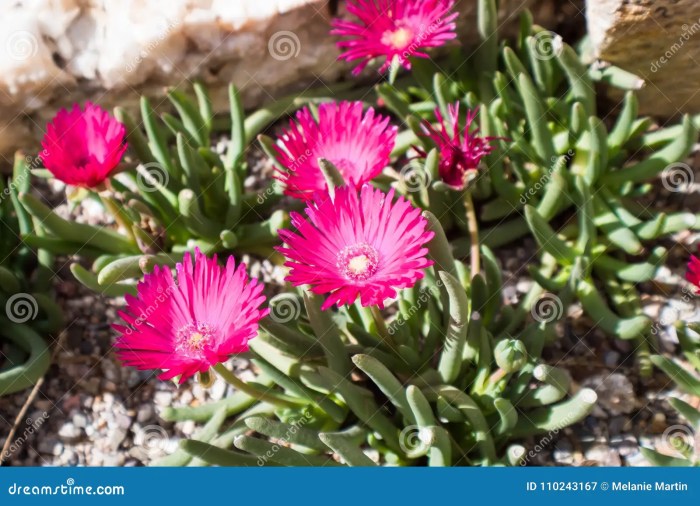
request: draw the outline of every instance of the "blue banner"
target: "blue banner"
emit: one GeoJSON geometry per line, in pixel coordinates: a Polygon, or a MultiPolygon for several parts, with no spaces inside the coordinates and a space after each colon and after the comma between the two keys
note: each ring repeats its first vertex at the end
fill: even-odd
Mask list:
{"type": "Polygon", "coordinates": [[[347,504],[356,506],[414,504],[434,504],[442,500],[469,505],[481,500],[488,504],[504,504],[508,501],[537,504],[600,505],[632,502],[636,505],[655,504],[665,500],[670,504],[697,504],[700,499],[700,469],[688,468],[547,468],[357,468],[347,469],[313,468],[76,468],[0,468],[0,505],[29,504],[144,504],[151,499],[160,503],[171,501],[177,505],[192,501],[198,504],[224,499],[232,504],[302,504],[306,506],[347,504]]]}

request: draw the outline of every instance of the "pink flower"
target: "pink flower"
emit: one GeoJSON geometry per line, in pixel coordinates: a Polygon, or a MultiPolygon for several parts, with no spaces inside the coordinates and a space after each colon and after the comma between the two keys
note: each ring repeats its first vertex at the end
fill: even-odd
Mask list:
{"type": "Polygon", "coordinates": [[[142,369],[163,369],[160,379],[167,380],[180,375],[180,384],[198,372],[203,372],[228,359],[230,355],[248,351],[248,341],[256,336],[259,321],[270,311],[258,309],[266,298],[262,295],[263,285],[247,277],[244,264],[235,265],[234,257],[230,256],[224,268],[219,265],[216,256],[209,258],[196,249],[194,267],[190,253],[185,254],[183,262],[177,264],[177,284],[169,268],[156,266],[152,274],[146,274],[137,287],[138,297],[126,295],[127,308],[119,313],[126,324],[112,326],[121,334],[116,343],[118,358],[126,365],[142,369]]]}
{"type": "Polygon", "coordinates": [[[688,264],[688,270],[686,274],[686,279],[693,284],[698,289],[697,292],[700,293],[700,259],[692,254],[690,260],[688,264]]]}
{"type": "Polygon", "coordinates": [[[334,305],[352,304],[359,295],[362,306],[376,305],[383,307],[384,300],[396,296],[396,289],[410,287],[423,277],[425,268],[433,264],[426,256],[428,251],[425,246],[433,237],[433,232],[426,230],[428,220],[402,196],[393,203],[394,189],[387,194],[366,184],[361,190],[359,197],[356,189],[349,187],[336,188],[333,200],[327,193],[318,192],[306,209],[309,222],[298,213],[291,213],[292,224],[299,231],[280,230],[279,234],[287,246],[278,248],[288,259],[285,265],[291,268],[286,279],[295,286],[310,285],[313,292],[319,294],[330,293],[322,308],[327,309],[334,305]]]}
{"type": "MultiPolygon", "coordinates": [[[[443,182],[457,189],[463,189],[465,184],[465,176],[468,170],[476,170],[482,158],[493,151],[493,147],[490,143],[499,138],[491,137],[480,137],[478,128],[471,129],[471,126],[476,117],[477,113],[473,111],[467,111],[466,125],[463,131],[460,130],[459,121],[459,102],[448,105],[449,121],[444,120],[439,108],[435,108],[435,115],[440,125],[439,132],[429,122],[424,121],[422,125],[423,130],[435,143],[440,154],[439,173],[443,182]]],[[[426,156],[425,152],[421,151],[421,156],[426,156]]]]}
{"type": "Polygon", "coordinates": [[[380,69],[380,73],[387,69],[395,58],[407,69],[411,67],[409,57],[429,57],[422,49],[441,46],[456,37],[454,20],[459,14],[450,12],[454,5],[454,0],[348,0],[347,8],[359,21],[333,20],[333,29],[330,34],[348,38],[337,43],[338,47],[346,50],[338,57],[347,61],[362,60],[352,73],[358,75],[372,59],[385,57],[385,61],[380,69]]]}
{"type": "Polygon", "coordinates": [[[89,188],[94,187],[105,181],[119,163],[127,147],[125,127],[100,107],[88,102],[83,112],[77,103],[71,110],[62,109],[47,126],[42,142],[43,151],[40,155],[46,168],[58,179],[67,184],[89,188]]]}
{"type": "Polygon", "coordinates": [[[376,114],[370,107],[364,115],[362,102],[343,102],[338,103],[323,103],[318,108],[319,119],[317,123],[310,110],[306,107],[296,112],[296,123],[291,120],[289,129],[284,131],[279,141],[280,146],[275,146],[279,156],[279,162],[287,169],[278,173],[277,177],[285,184],[285,193],[296,198],[310,199],[315,191],[327,189],[325,179],[318,165],[318,158],[325,158],[336,166],[347,184],[358,187],[376,177],[389,162],[390,154],[394,146],[397,130],[395,126],[389,126],[389,118],[376,114]]]}

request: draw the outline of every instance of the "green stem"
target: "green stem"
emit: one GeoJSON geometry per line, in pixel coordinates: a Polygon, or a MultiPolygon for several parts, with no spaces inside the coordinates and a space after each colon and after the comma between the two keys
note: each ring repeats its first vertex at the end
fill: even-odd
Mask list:
{"type": "Polygon", "coordinates": [[[393,350],[398,353],[398,348],[393,338],[389,332],[386,323],[382,314],[378,307],[378,306],[373,305],[369,307],[379,335],[390,347],[393,350]]]}
{"type": "Polygon", "coordinates": [[[133,223],[130,222],[118,205],[111,197],[98,193],[98,197],[107,211],[114,217],[115,221],[125,232],[131,242],[137,244],[136,238],[132,229],[133,223]]]}
{"type": "Polygon", "coordinates": [[[466,213],[467,222],[470,238],[470,259],[471,271],[470,275],[472,278],[480,272],[480,256],[479,235],[478,224],[474,205],[471,193],[471,190],[467,189],[464,193],[464,202],[466,213]]]}
{"type": "Polygon", "coordinates": [[[227,382],[240,391],[256,399],[261,402],[264,402],[281,407],[290,408],[296,408],[306,403],[302,402],[295,402],[270,391],[266,392],[246,383],[240,379],[221,363],[214,366],[214,370],[227,382]]]}

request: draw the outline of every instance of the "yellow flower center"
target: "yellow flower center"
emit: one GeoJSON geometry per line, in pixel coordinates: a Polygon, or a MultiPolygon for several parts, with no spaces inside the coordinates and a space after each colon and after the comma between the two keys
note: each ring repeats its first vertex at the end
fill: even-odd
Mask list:
{"type": "Polygon", "coordinates": [[[337,266],[343,276],[347,279],[355,281],[363,281],[369,279],[377,271],[379,263],[379,255],[376,249],[368,243],[360,243],[355,245],[347,246],[338,253],[337,262],[337,266]]]}
{"type": "Polygon", "coordinates": [[[364,274],[368,269],[370,262],[368,256],[364,255],[359,255],[350,259],[348,263],[348,268],[353,274],[357,275],[364,274]]]}
{"type": "Polygon", "coordinates": [[[395,30],[385,32],[382,37],[382,43],[397,50],[402,50],[409,46],[413,38],[413,32],[409,29],[405,27],[402,27],[395,30]]]}
{"type": "Polygon", "coordinates": [[[210,342],[216,333],[214,328],[205,323],[197,322],[183,326],[177,333],[176,344],[176,349],[180,352],[187,354],[200,354],[202,351],[210,342]]]}
{"type": "Polygon", "coordinates": [[[203,345],[206,338],[202,333],[198,332],[193,332],[187,340],[187,345],[192,349],[201,349],[202,345],[203,345]]]}

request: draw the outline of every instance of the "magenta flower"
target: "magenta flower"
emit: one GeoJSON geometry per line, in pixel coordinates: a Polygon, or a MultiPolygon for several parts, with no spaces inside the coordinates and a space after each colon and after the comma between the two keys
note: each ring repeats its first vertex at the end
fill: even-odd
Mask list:
{"type": "Polygon", "coordinates": [[[409,56],[428,58],[423,49],[442,46],[448,41],[456,38],[456,25],[454,21],[459,13],[450,13],[455,0],[347,0],[347,10],[356,17],[358,21],[333,20],[333,29],[330,34],[348,38],[337,43],[338,48],[346,50],[338,57],[347,61],[362,60],[353,71],[356,76],[375,58],[386,57],[380,71],[386,70],[396,58],[404,68],[410,69],[409,56]]]}
{"type": "Polygon", "coordinates": [[[397,130],[395,126],[389,126],[389,118],[376,114],[371,107],[364,114],[362,102],[343,102],[337,103],[326,103],[319,105],[317,123],[310,110],[306,107],[296,112],[296,122],[290,121],[290,128],[284,131],[279,141],[280,146],[274,146],[279,154],[279,162],[287,169],[278,173],[277,178],[285,184],[285,193],[296,198],[310,199],[315,191],[326,190],[326,182],[318,164],[318,158],[325,158],[336,166],[347,184],[358,187],[376,177],[389,162],[390,154],[394,146],[397,130]]]}
{"type": "Polygon", "coordinates": [[[234,257],[229,257],[225,267],[218,265],[216,256],[209,258],[196,249],[194,266],[190,254],[186,253],[183,262],[177,264],[177,284],[169,268],[156,266],[152,274],[146,274],[137,287],[138,297],[126,295],[127,308],[119,313],[126,325],[113,325],[120,334],[116,343],[118,358],[125,364],[142,370],[153,369],[165,370],[158,378],[165,380],[180,376],[180,384],[198,372],[205,372],[215,365],[225,361],[233,354],[248,351],[248,341],[256,336],[259,321],[270,311],[258,309],[266,298],[262,295],[263,285],[248,278],[244,264],[235,265],[234,257]]]}
{"type": "Polygon", "coordinates": [[[696,287],[698,293],[700,293],[700,259],[692,254],[688,264],[688,269],[686,275],[686,279],[696,287]]]}
{"type": "Polygon", "coordinates": [[[125,127],[101,107],[87,102],[84,111],[76,103],[71,110],[62,109],[47,126],[42,142],[43,151],[40,155],[46,168],[58,179],[70,185],[92,188],[105,181],[118,165],[127,147],[125,127]]]}
{"type": "Polygon", "coordinates": [[[277,249],[288,258],[286,265],[291,269],[286,279],[295,286],[310,285],[313,292],[319,294],[330,293],[322,307],[327,310],[334,304],[340,306],[353,303],[359,295],[362,306],[376,305],[383,307],[384,300],[396,296],[396,289],[410,287],[423,277],[425,268],[433,264],[427,257],[426,245],[433,237],[433,232],[426,230],[428,220],[402,196],[393,203],[394,189],[387,194],[366,184],[361,190],[359,197],[356,189],[349,187],[336,188],[334,198],[323,192],[316,193],[306,209],[309,222],[298,213],[291,213],[292,224],[299,231],[280,230],[279,235],[287,245],[277,249]]]}
{"type": "MultiPolygon", "coordinates": [[[[459,102],[448,105],[449,121],[444,120],[439,108],[435,108],[435,114],[440,126],[438,131],[427,121],[423,121],[422,128],[426,135],[432,139],[440,153],[439,174],[444,183],[457,189],[463,189],[465,184],[465,176],[468,170],[476,170],[482,158],[493,151],[493,147],[490,143],[499,138],[491,137],[480,137],[478,128],[472,129],[472,124],[478,114],[474,111],[468,111],[464,130],[462,131],[459,124],[459,102]]],[[[419,150],[421,156],[426,156],[425,151],[419,150]]]]}

